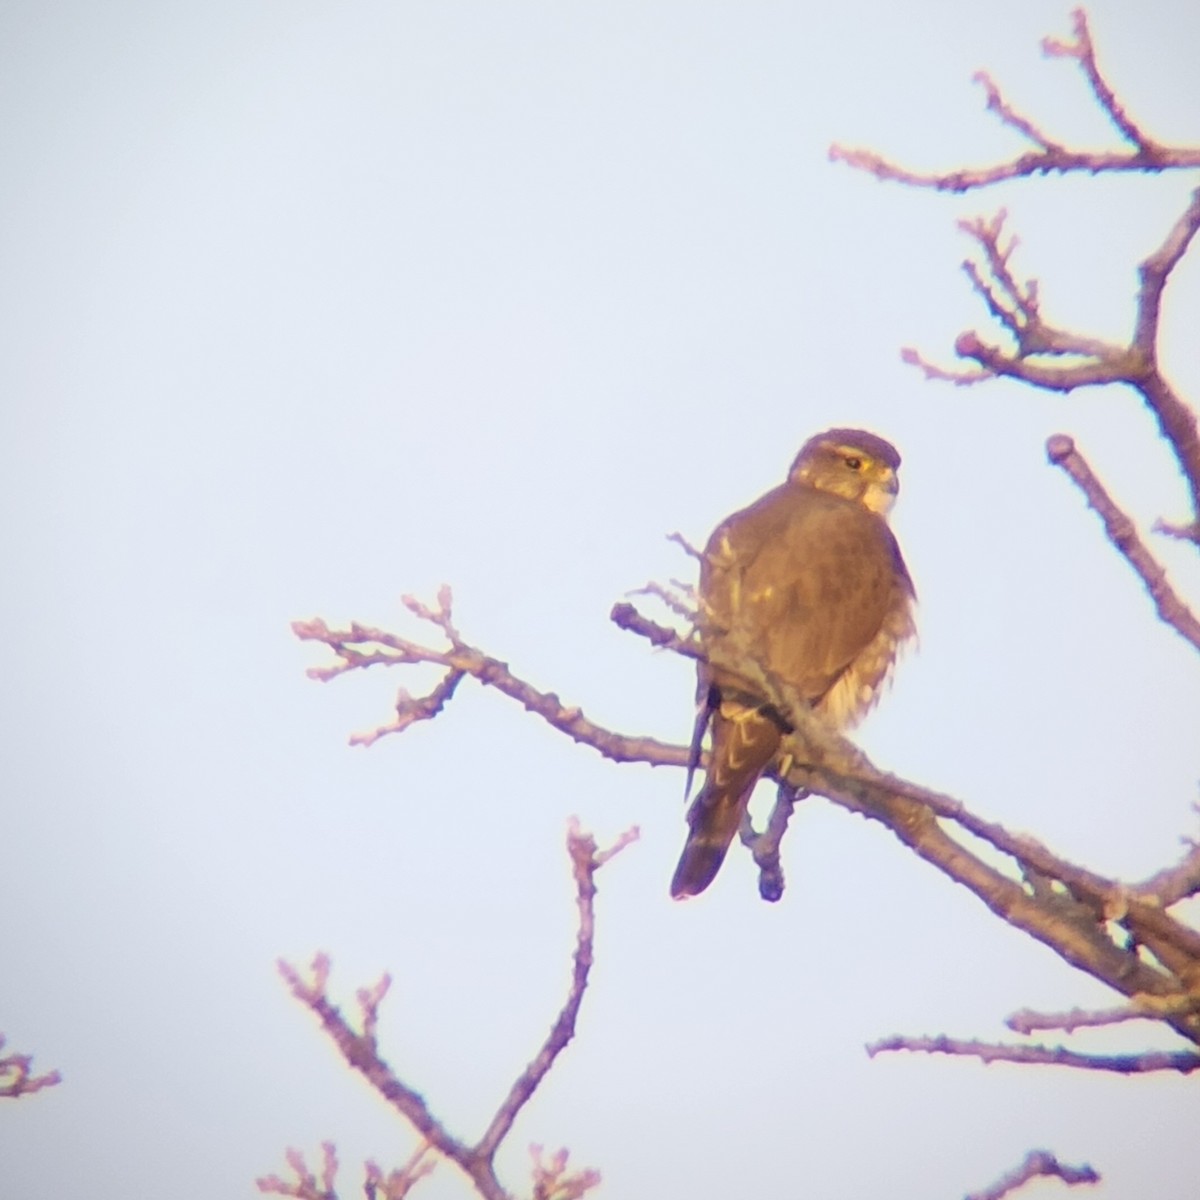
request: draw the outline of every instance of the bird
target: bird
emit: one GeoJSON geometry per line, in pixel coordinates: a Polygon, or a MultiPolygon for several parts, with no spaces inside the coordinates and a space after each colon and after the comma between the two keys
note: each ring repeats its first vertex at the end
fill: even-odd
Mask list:
{"type": "Polygon", "coordinates": [[[689,833],[669,890],[679,900],[703,893],[718,873],[759,777],[780,759],[793,726],[772,682],[785,688],[791,702],[805,704],[834,731],[848,730],[873,707],[904,643],[914,635],[915,588],[887,518],[898,493],[900,455],[891,443],[863,429],[833,428],[810,438],[797,453],[784,483],[717,525],[701,556],[697,622],[702,653],[698,669],[698,714],[687,791],[698,763],[705,728],[712,727],[706,779],[687,812],[689,833]]]}

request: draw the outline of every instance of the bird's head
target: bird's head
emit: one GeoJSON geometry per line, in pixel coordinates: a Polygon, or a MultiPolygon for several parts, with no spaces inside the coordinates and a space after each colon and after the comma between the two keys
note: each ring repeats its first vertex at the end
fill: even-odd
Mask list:
{"type": "Polygon", "coordinates": [[[789,479],[794,483],[838,495],[861,504],[873,512],[885,516],[890,511],[899,490],[898,471],[901,456],[889,442],[869,432],[851,429],[831,429],[812,438],[802,447],[790,469],[789,479]]]}

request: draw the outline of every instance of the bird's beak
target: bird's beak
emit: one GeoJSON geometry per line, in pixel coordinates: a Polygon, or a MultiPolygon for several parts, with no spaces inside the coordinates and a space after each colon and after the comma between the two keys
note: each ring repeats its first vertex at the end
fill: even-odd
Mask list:
{"type": "Polygon", "coordinates": [[[861,497],[862,504],[871,511],[886,517],[893,506],[899,490],[899,481],[894,469],[886,468],[882,473],[874,473],[861,497]]]}

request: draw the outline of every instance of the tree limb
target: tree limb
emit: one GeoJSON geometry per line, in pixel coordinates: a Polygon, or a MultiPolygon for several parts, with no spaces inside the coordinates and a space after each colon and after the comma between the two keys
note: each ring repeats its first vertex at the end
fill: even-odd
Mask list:
{"type": "Polygon", "coordinates": [[[1160,619],[1173,628],[1196,649],[1200,652],[1200,622],[1170,585],[1164,568],[1160,565],[1140,538],[1132,521],[1115,503],[1067,434],[1054,434],[1045,445],[1050,463],[1062,468],[1083,493],[1088,503],[1103,521],[1108,539],[1129,563],[1142,581],[1155,604],[1160,619]]]}
{"type": "MultiPolygon", "coordinates": [[[[441,627],[450,644],[446,650],[425,646],[390,633],[354,622],[345,630],[331,630],[321,618],[293,622],[292,629],[297,638],[322,642],[335,652],[340,662],[330,667],[309,669],[308,677],[326,682],[350,671],[377,666],[398,666],[431,663],[449,669],[438,689],[414,703],[404,691],[397,702],[397,713],[412,703],[422,711],[440,709],[454,688],[446,685],[451,676],[470,676],[506,695],[578,743],[587,745],[616,762],[644,762],[653,765],[686,765],[686,750],[643,737],[624,736],[606,730],[587,719],[580,708],[564,705],[556,694],[540,691],[513,675],[506,664],[463,642],[448,620],[450,591],[444,587],[446,623],[410,596],[402,599],[412,613],[441,627]],[[438,704],[438,690],[446,693],[438,704]]],[[[388,734],[400,732],[419,718],[397,720],[351,737],[351,744],[367,746],[388,734]]],[[[663,644],[672,644],[673,632],[663,644]]]]}
{"type": "MultiPolygon", "coordinates": [[[[882,822],[903,842],[953,880],[966,886],[1001,918],[1046,944],[1065,960],[1126,995],[1176,996],[1200,985],[1200,934],[1124,885],[1063,860],[1029,837],[1016,835],[970,812],[959,800],[877,770],[853,744],[835,734],[783,685],[765,673],[753,681],[787,715],[795,730],[790,739],[793,765],[786,776],[767,774],[792,789],[814,791],[844,807],[882,822]],[[1012,858],[1015,870],[1055,882],[1040,891],[984,861],[942,826],[948,820],[1012,858]],[[1108,929],[1109,921],[1121,923],[1158,961],[1144,961],[1136,950],[1117,943],[1108,929]]],[[[618,760],[686,767],[688,748],[619,734],[586,721],[578,708],[566,709],[554,694],[536,690],[499,661],[464,643],[449,621],[449,591],[443,590],[440,610],[430,610],[409,598],[404,602],[412,613],[437,625],[452,642],[448,651],[424,646],[395,635],[354,625],[347,631],[331,631],[320,621],[296,623],[298,635],[326,643],[342,661],[338,667],[309,671],[316,678],[325,679],[382,662],[399,665],[427,662],[458,669],[503,692],[572,738],[618,760]],[[359,649],[370,644],[384,646],[383,652],[359,649]]],[[[620,624],[655,644],[694,656],[694,646],[623,604],[615,611],[620,624]]],[[[759,843],[763,884],[776,898],[782,889],[777,840],[786,824],[779,811],[759,843]]],[[[1200,1015],[1189,1012],[1168,1014],[1163,1019],[1189,1040],[1200,1043],[1200,1015]]]]}
{"type": "Polygon", "coordinates": [[[1173,1071],[1185,1074],[1200,1070],[1200,1055],[1189,1052],[1148,1052],[1136,1055],[1086,1055],[1065,1048],[1030,1045],[1008,1045],[941,1037],[906,1037],[898,1035],[869,1044],[865,1049],[871,1058],[883,1052],[903,1051],[944,1054],[979,1058],[983,1063],[1006,1062],[1026,1064],[1061,1065],[1082,1069],[1131,1074],[1173,1071]]]}
{"type": "MultiPolygon", "coordinates": [[[[1118,382],[1127,384],[1141,394],[1178,460],[1190,492],[1192,513],[1184,524],[1160,524],[1157,529],[1200,545],[1200,436],[1195,415],[1162,374],[1157,356],[1162,296],[1168,280],[1200,229],[1200,189],[1196,189],[1159,248],[1141,263],[1134,330],[1127,346],[1116,345],[1049,325],[1039,311],[1036,280],[1020,285],[1008,268],[1014,241],[1003,249],[999,243],[1005,216],[960,222],[960,227],[977,242],[983,261],[962,264],[976,292],[1016,345],[1014,350],[988,343],[973,331],[961,334],[954,345],[958,355],[977,364],[977,369],[954,370],[936,366],[910,347],[901,352],[905,361],[920,368],[927,377],[963,385],[998,376],[1018,379],[1045,390],[1069,392],[1077,388],[1118,382]],[[1070,362],[1045,361],[1070,356],[1070,362]]],[[[1055,172],[1163,171],[1200,168],[1200,147],[1167,148],[1148,136],[1126,111],[1098,67],[1085,13],[1073,12],[1073,39],[1044,39],[1046,55],[1076,59],[1099,105],[1130,149],[1118,152],[1073,151],[1047,136],[1032,120],[1016,112],[987,73],[975,75],[987,95],[987,108],[1037,148],[1009,162],[985,169],[929,174],[904,169],[869,151],[831,147],[830,157],[882,178],[911,185],[961,192],[1006,180],[1055,172]]]]}
{"type": "MultiPolygon", "coordinates": [[[[368,1164],[367,1196],[383,1195],[384,1200],[399,1200],[432,1166],[423,1159],[429,1149],[454,1163],[466,1174],[483,1200],[513,1200],[496,1176],[493,1159],[517,1117],[573,1036],[593,959],[595,872],[639,836],[636,826],[624,834],[607,850],[598,850],[594,839],[571,820],[566,843],[572,864],[579,921],[568,997],[537,1055],[513,1084],[481,1138],[471,1145],[450,1133],[418,1092],[402,1080],[380,1055],[377,1040],[378,1009],[392,982],[386,974],[372,987],[357,990],[360,1018],[357,1029],[328,998],[330,961],[325,954],[316,955],[308,979],[283,960],[278,965],[294,996],[315,1013],[349,1065],[363,1075],[375,1090],[417,1130],[424,1144],[404,1168],[385,1177],[375,1164],[368,1164]]],[[[323,1175],[319,1182],[308,1170],[299,1151],[289,1151],[287,1157],[297,1181],[287,1184],[276,1175],[258,1180],[259,1190],[297,1197],[301,1200],[334,1200],[333,1183],[337,1163],[332,1144],[326,1143],[323,1175]]],[[[567,1176],[565,1151],[545,1165],[537,1152],[534,1161],[535,1194],[558,1200],[579,1197],[599,1182],[599,1173],[589,1171],[567,1176]]],[[[409,609],[431,620],[430,611],[413,603],[409,609]]],[[[438,623],[449,632],[448,604],[442,603],[446,621],[438,623]]]]}
{"type": "Polygon", "coordinates": [[[1192,147],[1165,147],[1147,136],[1128,116],[1098,68],[1085,12],[1078,8],[1073,14],[1075,41],[1046,38],[1041,45],[1047,57],[1069,57],[1077,60],[1098,103],[1132,149],[1117,151],[1073,151],[1046,135],[1032,120],[1016,113],[987,72],[977,72],[973,80],[984,88],[987,107],[1006,125],[1037,147],[1008,161],[988,167],[941,172],[918,172],[903,167],[870,150],[833,144],[828,151],[830,159],[873,174],[876,178],[958,194],[1007,180],[1057,173],[1114,173],[1136,171],[1159,171],[1200,167],[1200,149],[1192,147]]]}

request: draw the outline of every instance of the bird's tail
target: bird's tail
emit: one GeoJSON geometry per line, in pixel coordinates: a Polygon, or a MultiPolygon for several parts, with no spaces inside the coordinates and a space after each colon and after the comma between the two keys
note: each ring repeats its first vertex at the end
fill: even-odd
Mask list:
{"type": "Polygon", "coordinates": [[[697,797],[689,813],[689,820],[693,823],[671,883],[672,898],[681,899],[696,895],[705,890],[716,876],[740,823],[742,813],[749,799],[749,788],[744,796],[724,794],[711,795],[705,787],[697,797]]]}
{"type": "Polygon", "coordinates": [[[712,733],[713,741],[707,778],[688,813],[689,834],[671,884],[671,895],[677,899],[697,895],[709,886],[723,862],[759,776],[777,753],[784,730],[772,709],[723,700],[713,714],[712,733]]]}

